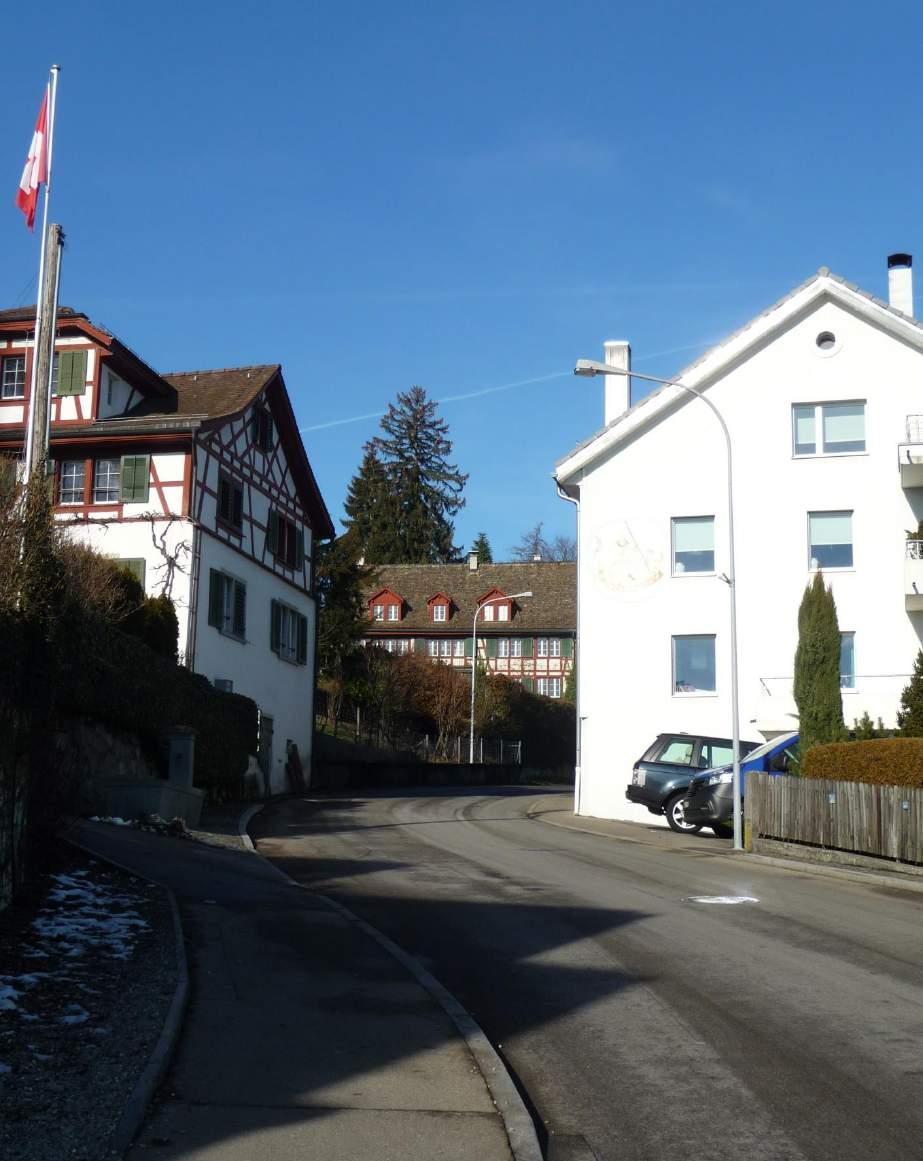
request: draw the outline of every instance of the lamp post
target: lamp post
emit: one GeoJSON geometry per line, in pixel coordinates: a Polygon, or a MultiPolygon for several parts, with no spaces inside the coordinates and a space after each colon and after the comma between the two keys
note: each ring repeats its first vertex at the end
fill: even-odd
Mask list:
{"type": "Polygon", "coordinates": [[[733,844],[735,850],[743,850],[742,838],[739,715],[735,553],[733,506],[732,445],[730,434],[724,418],[713,402],[699,390],[675,379],[666,379],[639,373],[589,360],[579,359],[574,369],[574,375],[588,377],[617,374],[677,388],[701,400],[713,413],[721,428],[726,446],[728,549],[728,571],[722,578],[728,586],[729,594],[731,701],[732,716],[733,776],[733,844]]]}
{"type": "Polygon", "coordinates": [[[482,609],[497,602],[510,601],[520,598],[528,598],[532,596],[531,591],[517,593],[489,598],[478,604],[474,613],[472,635],[473,640],[470,703],[469,764],[474,764],[475,730],[475,693],[477,650],[477,638],[476,629],[477,619],[482,609]]]}

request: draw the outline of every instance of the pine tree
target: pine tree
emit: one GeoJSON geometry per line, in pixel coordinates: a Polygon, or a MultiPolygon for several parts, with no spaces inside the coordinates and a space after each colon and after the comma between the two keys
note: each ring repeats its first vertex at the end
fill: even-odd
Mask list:
{"type": "Polygon", "coordinates": [[[359,470],[350,482],[344,504],[346,529],[344,550],[356,561],[361,560],[366,564],[393,563],[390,553],[398,533],[399,511],[396,497],[383,464],[371,444],[367,442],[359,470]]]}
{"type": "Polygon", "coordinates": [[[317,546],[316,574],[316,590],[319,602],[317,637],[317,664],[319,684],[328,695],[328,710],[335,723],[339,718],[341,705],[348,686],[359,667],[356,663],[367,621],[367,611],[363,594],[372,573],[357,563],[353,544],[346,534],[334,540],[317,546]]]}
{"type": "Polygon", "coordinates": [[[898,712],[897,720],[901,735],[909,737],[923,737],[923,649],[920,649],[915,660],[913,674],[909,683],[903,690],[901,698],[901,708],[898,712]]]}
{"type": "Polygon", "coordinates": [[[493,563],[493,559],[491,547],[485,533],[480,532],[471,547],[470,551],[477,554],[478,563],[482,565],[493,563]]]}
{"type": "MultiPolygon", "coordinates": [[[[385,518],[379,521],[365,517],[366,563],[446,563],[458,556],[453,541],[454,528],[452,518],[464,504],[461,494],[468,477],[447,460],[452,449],[447,422],[437,417],[435,402],[428,399],[423,387],[413,386],[406,392],[398,393],[397,404],[391,404],[381,422],[383,434],[368,441],[364,466],[372,455],[381,466],[386,483],[383,495],[377,483],[371,492],[385,518]]],[[[348,503],[359,504],[364,499],[352,492],[348,503]]]]}
{"type": "Polygon", "coordinates": [[[799,637],[794,666],[794,697],[799,713],[800,752],[803,756],[813,744],[844,740],[846,736],[843,718],[840,679],[840,660],[841,640],[832,590],[824,582],[823,575],[819,571],[805,590],[798,613],[799,637]]]}

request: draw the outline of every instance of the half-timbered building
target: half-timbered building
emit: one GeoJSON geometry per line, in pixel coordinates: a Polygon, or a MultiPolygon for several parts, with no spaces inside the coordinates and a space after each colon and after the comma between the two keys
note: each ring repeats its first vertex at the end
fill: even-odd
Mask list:
{"type": "Polygon", "coordinates": [[[474,553],[466,563],[442,565],[385,565],[375,568],[373,588],[367,594],[369,621],[365,641],[395,653],[418,652],[437,662],[470,672],[475,640],[475,612],[481,606],[476,621],[477,657],[489,670],[521,683],[525,689],[552,698],[562,697],[573,664],[576,632],[576,564],[572,562],[534,562],[479,565],[474,553]],[[514,595],[526,592],[532,595],[517,599],[514,595]]]}
{"type": "MultiPolygon", "coordinates": [[[[70,308],[61,308],[57,319],[50,432],[50,457],[55,515],[71,536],[126,564],[150,593],[170,595],[178,612],[180,659],[217,685],[252,697],[260,708],[259,760],[270,790],[283,789],[290,746],[294,743],[307,770],[311,755],[316,617],[313,569],[314,545],[335,531],[303,448],[279,364],[160,375],[109,332],[70,308]]],[[[17,456],[22,452],[28,414],[35,310],[27,308],[0,312],[0,452],[17,456]]]]}

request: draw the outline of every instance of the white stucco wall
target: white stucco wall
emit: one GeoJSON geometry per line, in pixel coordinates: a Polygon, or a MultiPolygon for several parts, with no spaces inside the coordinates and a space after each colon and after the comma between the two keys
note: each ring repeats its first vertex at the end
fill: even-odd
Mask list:
{"type": "Polygon", "coordinates": [[[273,718],[273,752],[271,756],[271,788],[274,793],[285,789],[286,739],[296,742],[306,772],[310,768],[313,725],[314,644],[316,628],[316,609],[314,599],[214,537],[202,533],[198,591],[198,614],[194,669],[210,679],[231,679],[234,691],[255,699],[261,711],[273,718]],[[223,570],[246,585],[246,639],[243,643],[208,625],[209,577],[211,569],[223,570]],[[298,665],[281,659],[270,647],[270,606],[273,599],[281,601],[308,618],[308,665],[298,665]]]}
{"type": "MultiPolygon", "coordinates": [[[[852,509],[854,568],[826,572],[835,594],[841,631],[855,633],[856,689],[842,696],[847,724],[867,711],[891,725],[923,634],[923,614],[906,612],[904,593],[905,529],[915,529],[923,508],[923,489],[903,489],[896,446],[904,440],[905,416],[923,412],[923,354],[834,303],[826,300],[708,389],[727,421],[734,444],[741,736],[752,741],[795,724],[791,688],[799,602],[809,578],[807,512],[852,509]],[[792,447],[792,404],[866,399],[866,454],[795,460],[792,447]],[[821,354],[814,340],[825,329],[839,340],[834,355],[821,354]]],[[[727,570],[725,446],[715,418],[703,404],[689,398],[675,412],[598,463],[580,482],[580,563],[581,639],[578,653],[582,727],[581,812],[604,817],[640,817],[624,796],[633,764],[658,733],[676,730],[730,736],[728,589],[717,576],[671,576],[671,517],[715,515],[716,573],[727,570]],[[715,634],[717,690],[713,695],[675,695],[672,689],[672,635],[715,634]]]]}

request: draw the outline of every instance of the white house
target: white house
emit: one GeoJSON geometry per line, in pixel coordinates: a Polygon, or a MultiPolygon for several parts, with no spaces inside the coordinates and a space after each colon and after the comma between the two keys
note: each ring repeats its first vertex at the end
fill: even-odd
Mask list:
{"type": "MultiPolygon", "coordinates": [[[[834,590],[842,634],[841,679],[847,725],[866,712],[893,726],[901,693],[923,639],[923,536],[916,536],[923,512],[923,326],[913,319],[910,255],[889,257],[889,301],[885,302],[824,269],[680,373],[677,380],[706,394],[724,417],[732,438],[739,648],[740,734],[757,742],[797,725],[792,686],[798,606],[805,587],[819,567],[834,590]]],[[[675,386],[663,386],[630,408],[628,378],[605,378],[605,427],[558,462],[558,489],[578,507],[578,714],[580,722],[576,808],[582,814],[618,818],[650,817],[624,799],[633,764],[660,732],[681,731],[731,737],[729,627],[726,447],[716,418],[703,403],[675,386]]],[[[606,344],[606,362],[630,367],[630,348],[622,342],[606,344]]]]}
{"type": "MultiPolygon", "coordinates": [[[[311,767],[316,611],[312,565],[315,540],[333,536],[333,528],[301,441],[279,365],[270,365],[159,375],[110,333],[71,308],[61,308],[57,320],[50,443],[55,515],[72,536],[127,564],[152,595],[164,593],[173,599],[179,622],[179,650],[184,663],[220,687],[252,697],[260,708],[259,758],[271,790],[284,789],[288,744],[295,743],[306,771],[311,767]]],[[[21,454],[28,411],[35,310],[26,308],[0,312],[0,454],[21,454]]]]}

